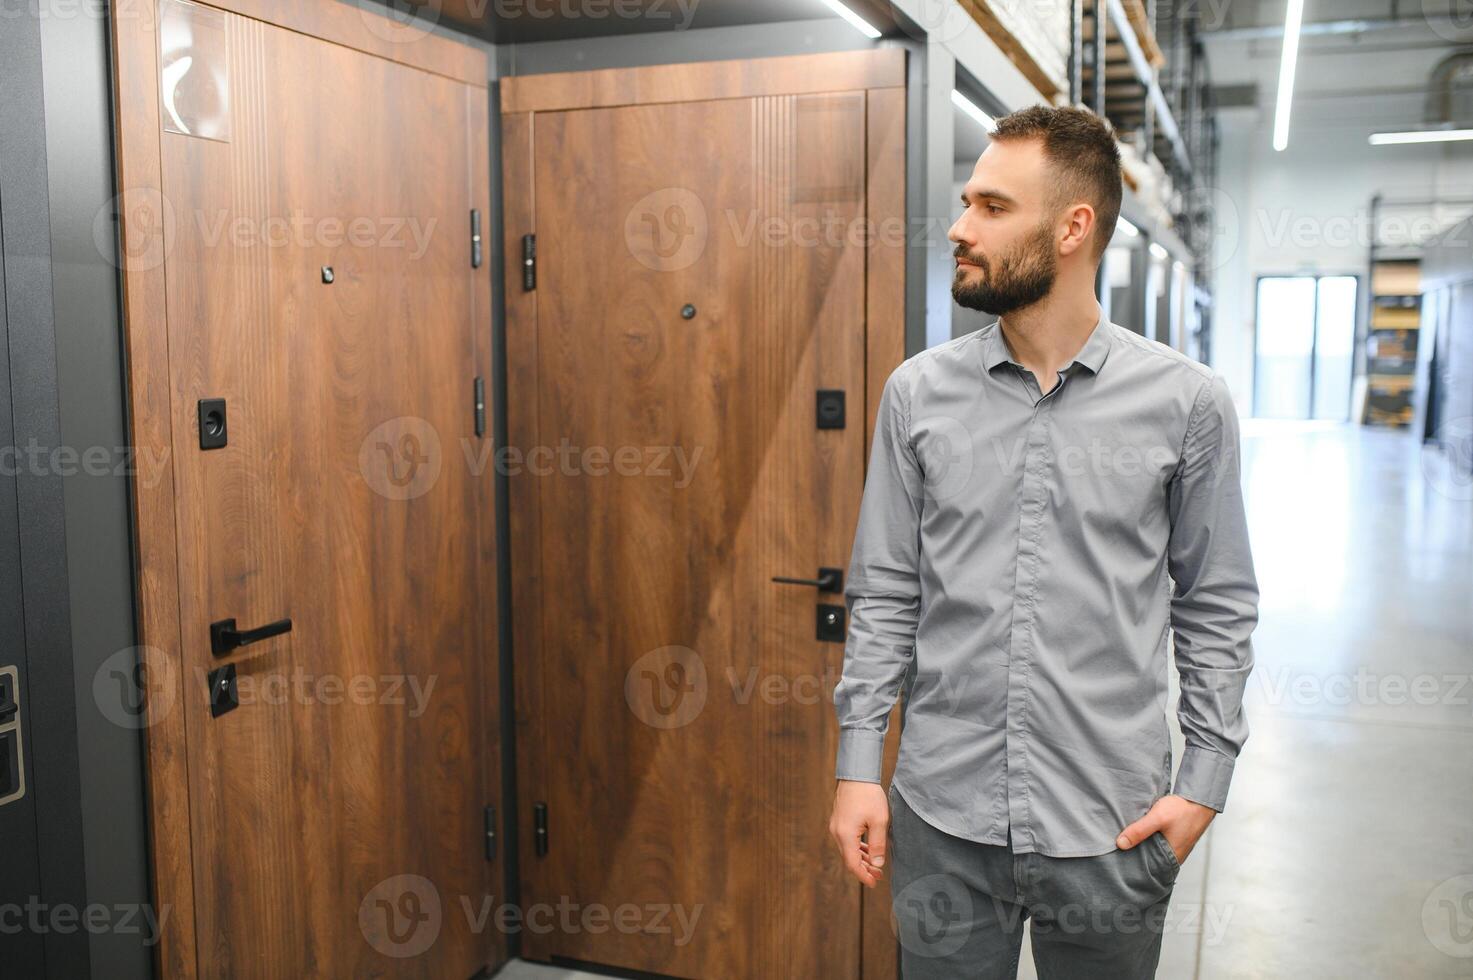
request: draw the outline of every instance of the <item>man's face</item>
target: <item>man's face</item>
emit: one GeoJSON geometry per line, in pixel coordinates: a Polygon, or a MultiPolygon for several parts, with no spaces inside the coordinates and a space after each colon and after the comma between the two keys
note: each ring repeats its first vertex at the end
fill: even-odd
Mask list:
{"type": "Polygon", "coordinates": [[[956,269],[951,291],[958,305],[1001,316],[1038,301],[1050,292],[1057,276],[1058,256],[1054,215],[1046,212],[1050,167],[1043,153],[1041,139],[991,143],[980,157],[963,192],[963,211],[947,235],[955,244],[956,269]]]}

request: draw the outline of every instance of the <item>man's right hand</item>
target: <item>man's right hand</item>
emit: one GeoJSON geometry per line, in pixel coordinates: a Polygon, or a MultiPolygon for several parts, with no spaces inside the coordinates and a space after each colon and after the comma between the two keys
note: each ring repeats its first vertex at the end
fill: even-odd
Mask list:
{"type": "Polygon", "coordinates": [[[829,828],[846,866],[861,883],[871,888],[875,887],[883,873],[886,852],[889,821],[889,806],[885,791],[879,783],[839,779],[829,828]]]}

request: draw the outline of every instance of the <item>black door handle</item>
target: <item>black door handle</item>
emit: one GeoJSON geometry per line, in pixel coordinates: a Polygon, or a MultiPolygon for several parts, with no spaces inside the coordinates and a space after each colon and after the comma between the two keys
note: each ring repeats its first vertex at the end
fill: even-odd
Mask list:
{"type": "Polygon", "coordinates": [[[255,642],[292,631],[292,622],[289,618],[280,620],[251,630],[241,631],[236,628],[236,620],[232,618],[211,623],[210,630],[212,651],[217,656],[226,654],[238,648],[255,642]]]}
{"type": "Polygon", "coordinates": [[[843,590],[843,572],[841,568],[827,567],[820,567],[817,579],[808,579],[780,576],[773,577],[771,581],[776,583],[815,586],[819,591],[837,593],[843,590]]]}

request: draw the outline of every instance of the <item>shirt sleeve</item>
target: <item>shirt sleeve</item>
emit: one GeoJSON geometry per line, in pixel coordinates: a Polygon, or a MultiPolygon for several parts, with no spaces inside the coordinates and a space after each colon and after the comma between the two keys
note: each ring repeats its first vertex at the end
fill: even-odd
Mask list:
{"type": "Polygon", "coordinates": [[[881,782],[883,747],[889,719],[905,673],[913,658],[920,599],[918,563],[923,474],[909,439],[909,391],[899,368],[887,380],[881,397],[845,590],[849,625],[841,677],[833,693],[840,732],[835,774],[839,780],[881,782]]]}
{"type": "Polygon", "coordinates": [[[1174,583],[1171,618],[1181,693],[1177,715],[1187,743],[1175,781],[1175,794],[1222,812],[1236,758],[1249,733],[1241,702],[1254,659],[1250,636],[1257,622],[1259,594],[1253,567],[1240,476],[1240,446],[1238,420],[1224,380],[1215,373],[1200,388],[1189,419],[1178,469],[1167,485],[1171,529],[1168,551],[1169,570],[1174,583]]]}

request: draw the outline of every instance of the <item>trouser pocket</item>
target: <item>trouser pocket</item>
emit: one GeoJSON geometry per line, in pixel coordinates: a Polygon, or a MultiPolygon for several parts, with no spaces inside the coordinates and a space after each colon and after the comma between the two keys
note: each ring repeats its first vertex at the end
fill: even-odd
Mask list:
{"type": "Polygon", "coordinates": [[[1149,839],[1154,847],[1163,881],[1174,882],[1180,870],[1180,864],[1171,845],[1162,832],[1158,831],[1152,834],[1149,839]]]}

